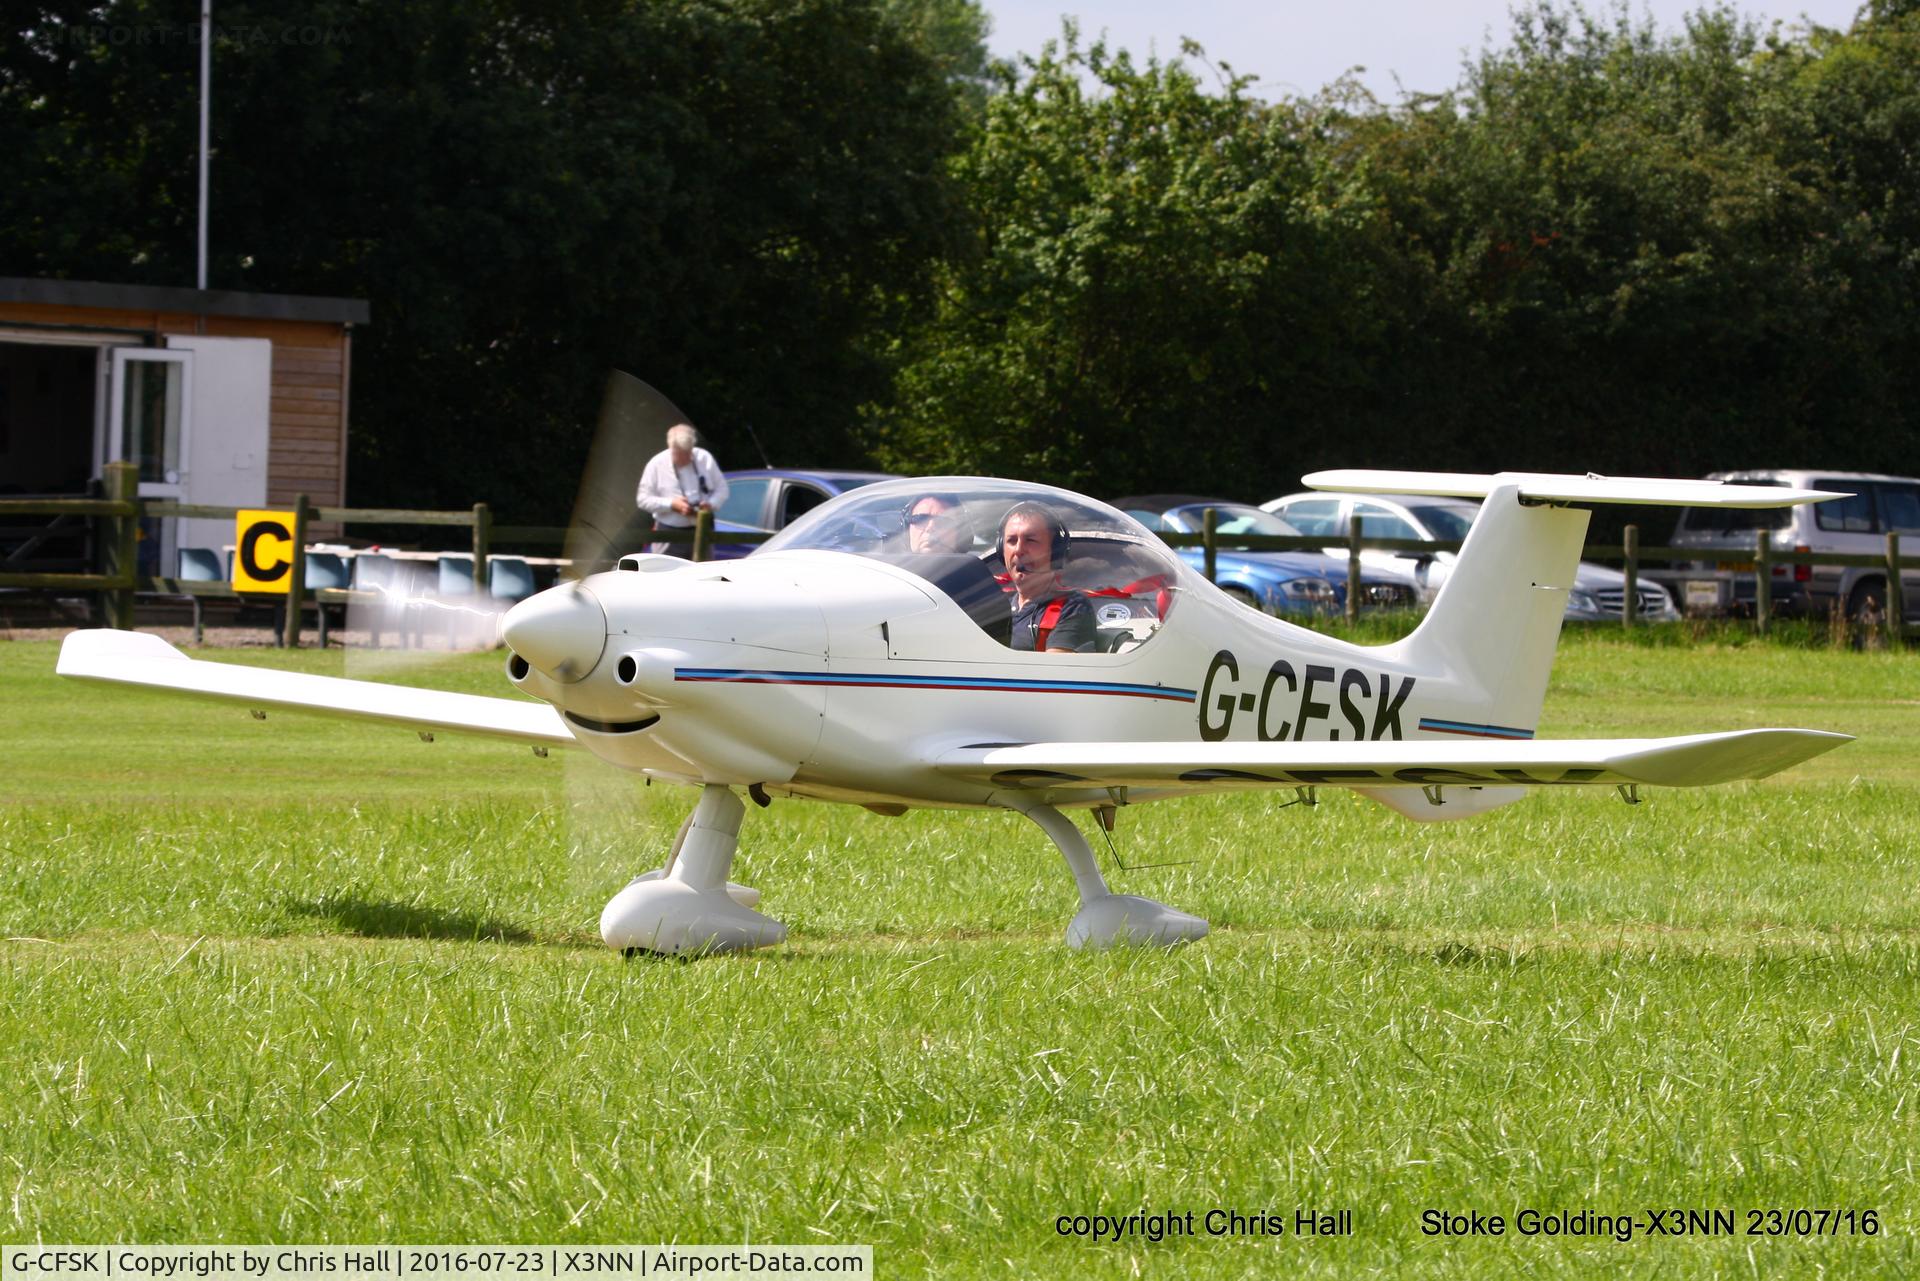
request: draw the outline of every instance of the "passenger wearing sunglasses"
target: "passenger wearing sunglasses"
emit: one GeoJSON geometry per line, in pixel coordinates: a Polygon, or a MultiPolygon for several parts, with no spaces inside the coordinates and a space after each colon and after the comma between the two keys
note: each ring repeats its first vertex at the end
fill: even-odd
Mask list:
{"type": "Polygon", "coordinates": [[[974,536],[973,528],[964,508],[955,497],[943,494],[928,494],[917,499],[909,505],[904,515],[908,536],[909,550],[915,553],[968,553],[973,550],[974,536]]]}

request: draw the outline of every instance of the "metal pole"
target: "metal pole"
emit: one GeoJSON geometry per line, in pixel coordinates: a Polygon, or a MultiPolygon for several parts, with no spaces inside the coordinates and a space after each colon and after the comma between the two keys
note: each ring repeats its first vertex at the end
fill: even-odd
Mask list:
{"type": "Polygon", "coordinates": [[[1349,624],[1357,623],[1359,615],[1361,584],[1361,545],[1362,516],[1356,514],[1350,517],[1349,527],[1346,619],[1349,624]]]}
{"type": "Polygon", "coordinates": [[[208,224],[210,85],[212,28],[211,19],[211,0],[202,0],[200,33],[201,43],[200,78],[199,148],[196,288],[204,292],[208,286],[207,260],[208,224]]]}
{"type": "Polygon", "coordinates": [[[1628,524],[1624,530],[1624,593],[1622,605],[1622,620],[1624,628],[1632,628],[1637,620],[1637,592],[1639,533],[1637,524],[1628,524]]]}
{"type": "Polygon", "coordinates": [[[1772,573],[1770,531],[1764,528],[1756,530],[1756,563],[1755,618],[1757,631],[1761,634],[1768,632],[1771,612],[1771,583],[1772,573]]]}

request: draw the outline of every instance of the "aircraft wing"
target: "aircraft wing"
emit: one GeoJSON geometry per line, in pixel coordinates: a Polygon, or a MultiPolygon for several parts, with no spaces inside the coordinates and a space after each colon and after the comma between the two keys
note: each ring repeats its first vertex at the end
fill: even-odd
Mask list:
{"type": "Polygon", "coordinates": [[[158,637],[136,632],[100,629],[71,632],[63,643],[56,670],[61,675],[77,679],[161,689],[244,704],[252,708],[285,708],[388,723],[419,729],[470,733],[543,745],[573,745],[577,741],[555,708],[541,703],[281,671],[192,659],[158,637]]]}
{"type": "Polygon", "coordinates": [[[1299,742],[1085,742],[970,745],[945,751],[933,761],[937,769],[1007,787],[1058,789],[1125,787],[1184,790],[1317,786],[1374,789],[1440,785],[1482,787],[1642,784],[1660,786],[1703,786],[1768,776],[1852,740],[1843,734],[1797,729],[1758,729],[1675,737],[1467,742],[1433,741],[1299,742]]]}

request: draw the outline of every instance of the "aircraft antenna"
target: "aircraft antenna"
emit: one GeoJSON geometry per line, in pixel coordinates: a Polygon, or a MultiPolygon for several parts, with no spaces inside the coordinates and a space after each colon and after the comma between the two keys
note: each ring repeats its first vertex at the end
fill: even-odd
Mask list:
{"type": "Polygon", "coordinates": [[[1129,872],[1188,865],[1196,860],[1185,860],[1137,865],[1128,865],[1119,856],[1111,832],[1104,822],[1097,825],[1104,836],[1114,865],[1123,871],[1129,872]]]}

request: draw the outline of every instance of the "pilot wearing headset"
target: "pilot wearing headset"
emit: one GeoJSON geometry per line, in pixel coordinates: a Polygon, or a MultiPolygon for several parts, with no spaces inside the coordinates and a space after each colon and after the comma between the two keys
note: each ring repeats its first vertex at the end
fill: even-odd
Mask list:
{"type": "Polygon", "coordinates": [[[1061,575],[1069,550],[1070,537],[1063,523],[1048,507],[1036,502],[1020,502],[1001,519],[998,548],[1015,598],[1011,646],[1016,650],[1056,652],[1090,652],[1096,649],[1097,621],[1085,597],[1062,584],[1061,575]]]}

